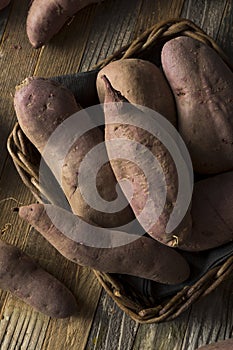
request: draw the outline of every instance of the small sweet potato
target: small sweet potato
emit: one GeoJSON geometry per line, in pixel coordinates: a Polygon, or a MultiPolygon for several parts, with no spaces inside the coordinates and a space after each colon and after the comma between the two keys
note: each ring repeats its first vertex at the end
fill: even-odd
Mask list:
{"type": "Polygon", "coordinates": [[[232,96],[233,86],[233,73],[214,50],[208,46],[194,39],[187,37],[178,37],[167,42],[162,49],[162,65],[166,76],[175,96],[178,113],[178,128],[189,150],[193,163],[194,170],[199,173],[212,174],[216,174],[233,169],[233,100],[232,96]]]}
{"type": "Polygon", "coordinates": [[[228,172],[196,182],[194,185],[191,214],[192,218],[192,234],[189,239],[189,240],[179,246],[180,249],[192,251],[200,251],[209,249],[220,246],[233,240],[233,172],[228,172]]]}
{"type": "Polygon", "coordinates": [[[59,318],[66,318],[76,313],[77,309],[76,300],[70,291],[59,281],[35,263],[31,258],[18,248],[8,244],[0,240],[0,288],[4,290],[9,291],[14,295],[39,311],[52,317],[59,318]]]}
{"type": "Polygon", "coordinates": [[[196,350],[232,350],[233,348],[233,339],[226,339],[228,340],[224,340],[207,345],[202,346],[196,350]]]}
{"type": "MultiPolygon", "coordinates": [[[[65,132],[60,132],[58,138],[49,151],[48,165],[58,180],[60,172],[62,176],[59,182],[67,198],[74,213],[81,217],[88,222],[104,227],[117,227],[125,224],[131,221],[134,216],[122,193],[116,193],[116,180],[109,163],[104,163],[107,158],[106,150],[103,146],[98,153],[100,164],[104,166],[97,175],[97,181],[96,186],[100,196],[105,199],[107,205],[118,196],[119,200],[125,200],[121,210],[111,213],[93,208],[85,200],[82,193],[86,193],[91,190],[88,180],[81,185],[78,181],[79,169],[82,161],[89,151],[104,141],[104,136],[102,131],[94,125],[88,115],[85,113],[85,127],[89,130],[76,139],[69,133],[82,127],[84,122],[79,125],[78,114],[75,124],[72,122],[71,131],[68,127],[65,132]],[[61,152],[67,143],[67,139],[72,139],[73,142],[66,151],[66,155],[60,169],[57,169],[57,165],[62,158],[61,152]]],[[[82,109],[77,103],[71,91],[59,84],[51,80],[33,77],[27,79],[20,85],[16,89],[14,100],[14,105],[18,120],[21,127],[25,134],[38,150],[42,153],[48,141],[55,130],[60,125],[72,115],[82,109]]],[[[86,170],[86,178],[91,175],[91,163],[86,170]]]]}
{"type": "Polygon", "coordinates": [[[142,277],[166,284],[174,284],[179,283],[187,279],[189,275],[189,266],[183,257],[173,249],[161,244],[155,240],[142,236],[126,244],[118,246],[112,245],[113,241],[118,239],[119,234],[125,238],[125,243],[130,235],[114,231],[110,233],[107,229],[96,228],[95,237],[99,244],[102,234],[110,236],[109,247],[114,246],[111,248],[99,248],[92,246],[85,245],[85,237],[89,232],[83,232],[83,228],[79,221],[78,217],[58,207],[50,205],[34,204],[27,206],[19,207],[19,216],[28,222],[37,230],[63,255],[68,259],[80,265],[87,266],[103,272],[126,274],[142,277]],[[70,237],[63,233],[64,232],[68,233],[70,237]]]}
{"type": "Polygon", "coordinates": [[[105,86],[101,76],[106,75],[116,90],[120,91],[123,96],[131,103],[150,108],[158,112],[168,119],[173,125],[176,125],[176,111],[174,98],[171,90],[162,72],[156,65],[144,60],[132,58],[133,59],[128,59],[118,60],[110,63],[99,72],[97,78],[97,89],[100,102],[103,103],[105,94],[105,86]]]}
{"type": "Polygon", "coordinates": [[[80,10],[90,4],[98,2],[100,0],[59,0],[55,1],[51,0],[34,0],[30,8],[27,19],[27,33],[29,40],[33,47],[38,48],[46,43],[62,28],[64,24],[80,10]]]}
{"type": "Polygon", "coordinates": [[[128,200],[137,219],[146,232],[154,238],[164,244],[171,246],[183,244],[189,237],[191,230],[191,218],[188,207],[186,214],[177,227],[170,232],[167,232],[166,228],[176,202],[178,190],[178,177],[176,165],[170,153],[163,143],[154,135],[149,132],[153,120],[150,120],[148,115],[131,104],[117,91],[112,86],[106,76],[102,76],[106,86],[104,107],[105,117],[105,132],[106,146],[112,168],[118,182],[126,179],[131,182],[133,197],[123,188],[125,195],[128,200]],[[127,159],[121,158],[122,149],[127,147],[127,159]],[[133,124],[135,120],[143,120],[143,128],[133,124]],[[151,153],[159,164],[160,168],[155,164],[152,165],[151,153]],[[161,178],[164,178],[165,186],[161,185],[161,178]],[[124,139],[128,141],[127,145],[122,146],[124,139]],[[161,205],[158,203],[162,203],[165,191],[165,202],[161,205]],[[140,168],[137,163],[138,158],[141,161],[140,168]],[[139,144],[145,147],[139,149],[139,144]],[[147,182],[150,175],[151,181],[147,182]],[[149,207],[143,208],[149,203],[149,207]],[[117,123],[114,121],[117,116],[117,123]],[[154,183],[155,188],[151,189],[154,183]]]}

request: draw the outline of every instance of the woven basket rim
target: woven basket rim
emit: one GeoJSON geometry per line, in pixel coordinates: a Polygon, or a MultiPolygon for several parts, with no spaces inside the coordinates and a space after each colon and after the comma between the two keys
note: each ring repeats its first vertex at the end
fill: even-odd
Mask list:
{"type": "MultiPolygon", "coordinates": [[[[105,290],[122,310],[134,320],[140,323],[156,323],[173,320],[190,307],[194,302],[207,295],[211,292],[225,280],[229,276],[233,269],[233,255],[223,263],[218,266],[211,269],[195,283],[191,286],[186,286],[179,292],[165,302],[149,308],[144,307],[134,300],[128,295],[126,295],[123,287],[116,277],[99,271],[93,270],[99,282],[105,290]]],[[[163,44],[170,39],[181,35],[192,37],[213,48],[222,58],[232,71],[233,67],[223,51],[212,38],[190,20],[182,18],[172,18],[172,19],[160,22],[145,31],[137,38],[91,68],[93,69],[102,68],[112,61],[127,58],[135,57],[157,45],[163,44]]],[[[17,122],[7,140],[7,149],[22,180],[32,193],[38,202],[43,203],[40,194],[48,198],[49,194],[44,192],[40,185],[36,166],[30,162],[30,153],[27,146],[30,143],[20,128],[17,122]]]]}

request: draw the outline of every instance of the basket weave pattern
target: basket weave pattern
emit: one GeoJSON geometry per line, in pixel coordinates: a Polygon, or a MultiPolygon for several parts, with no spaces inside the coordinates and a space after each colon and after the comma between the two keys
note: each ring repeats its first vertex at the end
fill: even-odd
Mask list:
{"type": "MultiPolygon", "coordinates": [[[[114,275],[93,271],[100,283],[117,304],[124,311],[133,319],[141,323],[151,323],[171,320],[177,317],[195,302],[208,294],[224,281],[231,273],[233,269],[233,257],[229,257],[223,264],[211,269],[193,285],[184,287],[181,291],[169,299],[164,300],[162,303],[153,304],[133,290],[128,288],[127,291],[115,274],[114,275]]],[[[233,68],[224,53],[212,39],[192,22],[185,19],[174,19],[162,22],[145,31],[142,35],[132,42],[97,64],[94,68],[102,68],[110,62],[116,60],[135,57],[139,57],[142,53],[146,54],[152,48],[157,48],[161,50],[162,45],[172,38],[179,36],[188,36],[194,38],[211,47],[217,52],[233,71],[233,68]]],[[[17,123],[14,128],[8,139],[7,147],[16,168],[23,182],[30,190],[37,201],[41,203],[41,194],[51,202],[53,202],[50,198],[48,193],[40,186],[38,170],[40,156],[33,146],[25,136],[17,123]]]]}

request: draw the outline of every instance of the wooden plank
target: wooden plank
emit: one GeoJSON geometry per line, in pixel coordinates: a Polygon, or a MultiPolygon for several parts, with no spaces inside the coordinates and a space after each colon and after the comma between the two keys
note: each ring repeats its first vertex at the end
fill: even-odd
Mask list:
{"type": "Polygon", "coordinates": [[[25,0],[23,1],[14,1],[12,4],[12,8],[0,46],[0,66],[1,88],[1,96],[0,101],[1,105],[0,116],[1,123],[0,130],[0,146],[1,152],[0,173],[0,177],[4,166],[7,155],[6,146],[6,140],[13,126],[15,119],[11,94],[14,93],[15,86],[34,71],[40,52],[31,48],[26,36],[25,21],[28,8],[28,2],[25,0]]]}
{"type": "Polygon", "coordinates": [[[227,0],[220,1],[216,0],[211,1],[209,0],[186,0],[181,14],[181,17],[190,19],[196,24],[202,28],[206,33],[215,39],[217,38],[218,33],[224,11],[226,6],[227,0]]]}
{"type": "Polygon", "coordinates": [[[92,28],[83,58],[80,66],[80,70],[84,71],[88,70],[99,61],[103,59],[121,47],[129,42],[132,30],[135,27],[141,6],[141,0],[129,1],[120,0],[118,1],[111,0],[99,4],[96,10],[96,21],[92,24],[92,28]]]}
{"type": "MultiPolygon", "coordinates": [[[[56,276],[68,286],[76,296],[80,309],[79,317],[65,320],[51,320],[47,317],[38,313],[6,293],[2,293],[1,303],[5,303],[2,309],[0,325],[0,340],[6,350],[11,349],[70,349],[107,349],[111,350],[120,349],[173,349],[192,350],[197,345],[232,335],[232,311],[232,304],[230,296],[231,282],[209,297],[199,303],[175,321],[158,325],[144,325],[140,327],[121,312],[111,299],[103,293],[95,315],[95,311],[99,296],[100,288],[92,272],[87,269],[80,268],[64,259],[34,230],[28,231],[28,227],[9,211],[15,202],[6,201],[0,220],[0,227],[4,227],[5,223],[11,222],[11,228],[5,232],[3,238],[24,248],[27,253],[37,259],[41,265],[56,276]],[[217,304],[220,298],[220,305],[214,308],[210,306],[217,304]],[[91,329],[94,313],[95,317],[91,329]]],[[[0,48],[6,57],[0,63],[2,72],[4,107],[1,112],[5,119],[1,126],[4,135],[0,139],[1,146],[5,145],[5,139],[14,122],[12,102],[8,95],[14,89],[14,85],[30,74],[48,76],[89,69],[96,62],[129,41],[134,36],[160,19],[179,16],[183,1],[167,1],[137,0],[130,2],[109,0],[98,5],[94,5],[82,11],[71,24],[55,37],[52,42],[40,51],[32,50],[26,39],[24,24],[20,18],[25,18],[26,2],[14,2],[11,16],[6,28],[6,34],[0,48]],[[33,56],[27,61],[27,55],[33,56]],[[75,43],[73,37],[77,38],[75,43]]],[[[231,1],[186,1],[183,11],[184,15],[201,23],[220,41],[227,45],[232,17],[231,1]]],[[[1,198],[12,196],[24,203],[31,201],[30,193],[24,189],[10,161],[5,162],[5,151],[0,169],[4,169],[0,183],[1,198]]]]}
{"type": "Polygon", "coordinates": [[[167,1],[159,0],[155,1],[145,0],[147,1],[142,1],[142,5],[140,11],[140,15],[137,19],[137,24],[136,29],[133,33],[134,38],[140,35],[142,32],[161,21],[168,20],[174,18],[180,17],[180,14],[185,0],[167,1]]]}
{"type": "Polygon", "coordinates": [[[232,301],[231,294],[233,279],[231,279],[215,290],[212,294],[196,303],[188,310],[174,321],[159,324],[145,325],[141,325],[137,334],[133,350],[139,350],[143,349],[154,350],[194,350],[202,345],[214,342],[221,339],[226,339],[232,336],[232,301]]]}
{"type": "Polygon", "coordinates": [[[39,313],[33,319],[31,308],[17,300],[11,296],[8,301],[8,307],[2,315],[0,323],[0,341],[2,349],[13,350],[19,349],[24,350],[32,348],[28,345],[31,343],[35,344],[34,349],[41,349],[41,345],[44,337],[44,334],[48,326],[49,322],[49,318],[46,316],[39,313]]]}
{"type": "Polygon", "coordinates": [[[127,350],[131,349],[139,326],[139,324],[135,322],[131,319],[124,313],[118,307],[110,297],[104,292],[103,292],[101,296],[92,327],[89,337],[87,345],[85,350],[112,350],[110,349],[119,350],[127,350]]]}
{"type": "Polygon", "coordinates": [[[221,20],[221,25],[217,34],[217,41],[218,43],[226,53],[232,62],[233,60],[233,44],[232,46],[233,40],[233,34],[232,30],[233,26],[233,5],[232,1],[228,0],[225,7],[221,20]]]}
{"type": "Polygon", "coordinates": [[[193,306],[189,321],[187,323],[187,331],[183,341],[182,350],[191,349],[189,350],[194,350],[202,345],[208,344],[222,339],[226,339],[232,336],[232,328],[233,324],[232,319],[232,294],[233,278],[224,283],[221,287],[217,289],[210,295],[193,306]]]}
{"type": "MultiPolygon", "coordinates": [[[[186,323],[188,318],[188,311],[182,315],[175,321],[168,322],[157,324],[141,325],[137,334],[134,345],[132,349],[135,350],[147,349],[148,350],[181,350],[183,339],[186,333],[187,325],[186,323]]],[[[189,348],[185,348],[185,350],[190,350],[189,348]]]]}

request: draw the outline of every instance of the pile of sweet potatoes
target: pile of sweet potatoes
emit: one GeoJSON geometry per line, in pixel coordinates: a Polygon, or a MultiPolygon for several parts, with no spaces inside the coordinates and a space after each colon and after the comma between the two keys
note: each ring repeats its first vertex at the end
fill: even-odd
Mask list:
{"type": "MultiPolygon", "coordinates": [[[[191,38],[179,37],[168,41],[164,46],[161,54],[162,70],[149,62],[138,59],[128,59],[112,62],[99,72],[96,83],[99,100],[102,105],[105,121],[105,130],[96,125],[88,110],[84,110],[70,90],[52,80],[34,77],[28,78],[16,88],[14,99],[15,110],[21,129],[38,150],[58,181],[73,212],[52,205],[34,204],[18,208],[19,215],[37,230],[64,256],[75,263],[108,273],[117,273],[138,276],[166,284],[178,284],[189,278],[189,266],[181,251],[201,251],[220,246],[232,241],[233,235],[233,74],[213,49],[191,38]],[[169,231],[167,226],[172,217],[180,191],[185,195],[186,188],[181,189],[182,181],[177,164],[177,155],[184,170],[192,164],[195,174],[201,175],[203,179],[194,183],[193,194],[177,224],[169,231]],[[94,148],[98,148],[98,160],[101,165],[96,177],[96,188],[106,204],[105,210],[98,208],[83,195],[91,189],[90,176],[95,176],[92,157],[87,164],[84,180],[80,181],[83,163],[94,148]],[[190,154],[191,163],[187,164],[180,148],[174,143],[176,159],[173,152],[163,141],[160,130],[154,133],[153,128],[157,121],[154,111],[158,112],[164,121],[165,135],[176,127],[190,154]],[[119,197],[124,207],[111,213],[108,207],[119,197]],[[167,193],[162,190],[161,173],[167,193]],[[137,120],[144,122],[137,126],[137,120]]],[[[63,15],[61,24],[68,14],[61,7],[59,15],[63,15]]],[[[3,287],[11,290],[7,280],[3,287]]],[[[33,6],[44,1],[34,0],[33,6]]]]}

